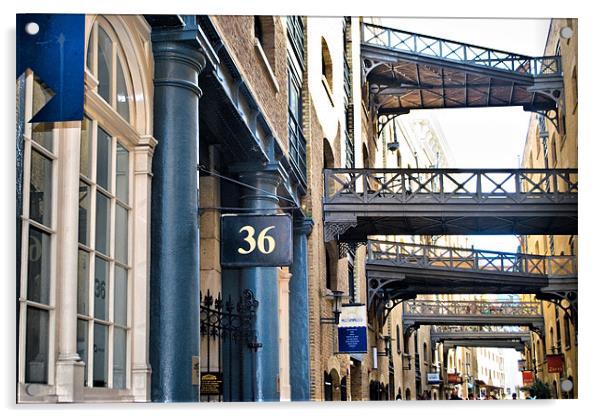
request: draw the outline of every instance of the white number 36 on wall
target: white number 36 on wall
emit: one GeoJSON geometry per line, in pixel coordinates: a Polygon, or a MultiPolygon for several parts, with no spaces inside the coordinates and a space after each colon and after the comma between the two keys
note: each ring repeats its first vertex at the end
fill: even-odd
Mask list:
{"type": "Polygon", "coordinates": [[[273,252],[276,246],[276,243],[273,237],[266,234],[276,226],[270,226],[261,230],[257,237],[257,241],[255,238],[255,228],[249,225],[247,225],[240,228],[239,233],[247,232],[247,236],[243,240],[249,244],[248,250],[241,247],[238,248],[238,253],[244,255],[249,254],[257,248],[262,254],[269,254],[273,252]]]}

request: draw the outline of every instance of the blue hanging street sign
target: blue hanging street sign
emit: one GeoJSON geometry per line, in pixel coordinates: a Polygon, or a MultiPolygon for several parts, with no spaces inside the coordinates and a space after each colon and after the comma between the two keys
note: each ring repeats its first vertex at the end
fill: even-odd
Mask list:
{"type": "Polygon", "coordinates": [[[221,216],[221,266],[237,268],[246,267],[267,267],[288,266],[292,264],[292,223],[291,216],[287,214],[269,215],[226,214],[221,216]]]}
{"type": "Polygon", "coordinates": [[[52,90],[54,95],[48,102],[29,122],[81,121],[83,117],[84,97],[84,64],[85,34],[85,14],[17,14],[16,21],[16,74],[17,78],[29,68],[39,80],[52,90]]]}
{"type": "Polygon", "coordinates": [[[346,304],[342,305],[338,328],[338,353],[367,353],[367,336],[366,332],[367,322],[367,317],[366,306],[363,304],[346,304]]]}

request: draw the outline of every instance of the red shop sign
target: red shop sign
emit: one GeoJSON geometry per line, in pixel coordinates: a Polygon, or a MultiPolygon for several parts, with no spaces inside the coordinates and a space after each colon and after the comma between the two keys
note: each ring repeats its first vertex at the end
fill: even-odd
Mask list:
{"type": "Polygon", "coordinates": [[[522,371],[523,386],[528,386],[532,385],[534,380],[533,371],[522,371]]]}
{"type": "Polygon", "coordinates": [[[548,369],[548,373],[563,373],[564,359],[562,354],[553,354],[551,355],[546,355],[546,360],[548,369]]]}
{"type": "Polygon", "coordinates": [[[462,383],[462,378],[456,373],[452,373],[454,374],[448,374],[448,383],[451,384],[457,384],[462,383]]]}

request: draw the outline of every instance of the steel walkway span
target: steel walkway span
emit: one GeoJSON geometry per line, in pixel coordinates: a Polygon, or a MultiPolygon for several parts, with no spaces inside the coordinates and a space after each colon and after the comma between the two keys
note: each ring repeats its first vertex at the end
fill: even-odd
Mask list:
{"type": "Polygon", "coordinates": [[[371,24],[363,23],[361,30],[361,52],[364,80],[368,83],[371,100],[379,115],[399,115],[415,109],[456,108],[506,106],[522,106],[525,110],[544,112],[555,110],[562,95],[563,85],[561,62],[560,56],[532,57],[473,45],[371,24]]]}
{"type": "Polygon", "coordinates": [[[531,332],[528,328],[524,327],[484,326],[443,326],[437,325],[431,327],[430,331],[431,345],[433,347],[438,343],[442,343],[446,347],[452,348],[457,346],[468,347],[483,347],[514,348],[520,351],[531,343],[531,332]]]}
{"type": "Polygon", "coordinates": [[[325,240],[354,241],[365,241],[368,235],[459,235],[482,234],[516,234],[520,235],[551,234],[557,235],[577,234],[577,169],[325,169],[324,174],[325,196],[323,201],[325,240]]]}
{"type": "Polygon", "coordinates": [[[419,294],[535,294],[539,299],[555,301],[566,299],[570,304],[571,309],[576,308],[578,287],[577,257],[569,255],[545,256],[530,254],[501,252],[484,250],[373,240],[367,240],[366,272],[369,306],[387,315],[393,307],[402,301],[415,298],[419,294]]]}
{"type": "Polygon", "coordinates": [[[469,300],[438,301],[428,300],[411,300],[403,302],[403,316],[402,316],[404,335],[407,335],[421,326],[426,325],[478,326],[508,326],[527,327],[531,330],[543,336],[544,330],[544,320],[541,302],[498,302],[469,300]]]}

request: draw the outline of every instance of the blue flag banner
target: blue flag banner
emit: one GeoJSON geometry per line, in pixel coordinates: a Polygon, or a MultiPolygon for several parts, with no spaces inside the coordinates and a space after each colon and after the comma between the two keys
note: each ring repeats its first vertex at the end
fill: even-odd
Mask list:
{"type": "Polygon", "coordinates": [[[339,353],[367,353],[367,336],[366,332],[367,322],[367,317],[366,306],[363,304],[350,304],[342,306],[338,327],[338,337],[339,353]]]}
{"type": "Polygon", "coordinates": [[[50,100],[38,113],[34,115],[30,122],[78,121],[83,119],[84,93],[84,60],[85,38],[85,16],[81,14],[17,14],[16,31],[16,76],[18,77],[28,68],[55,94],[50,100]]]}

